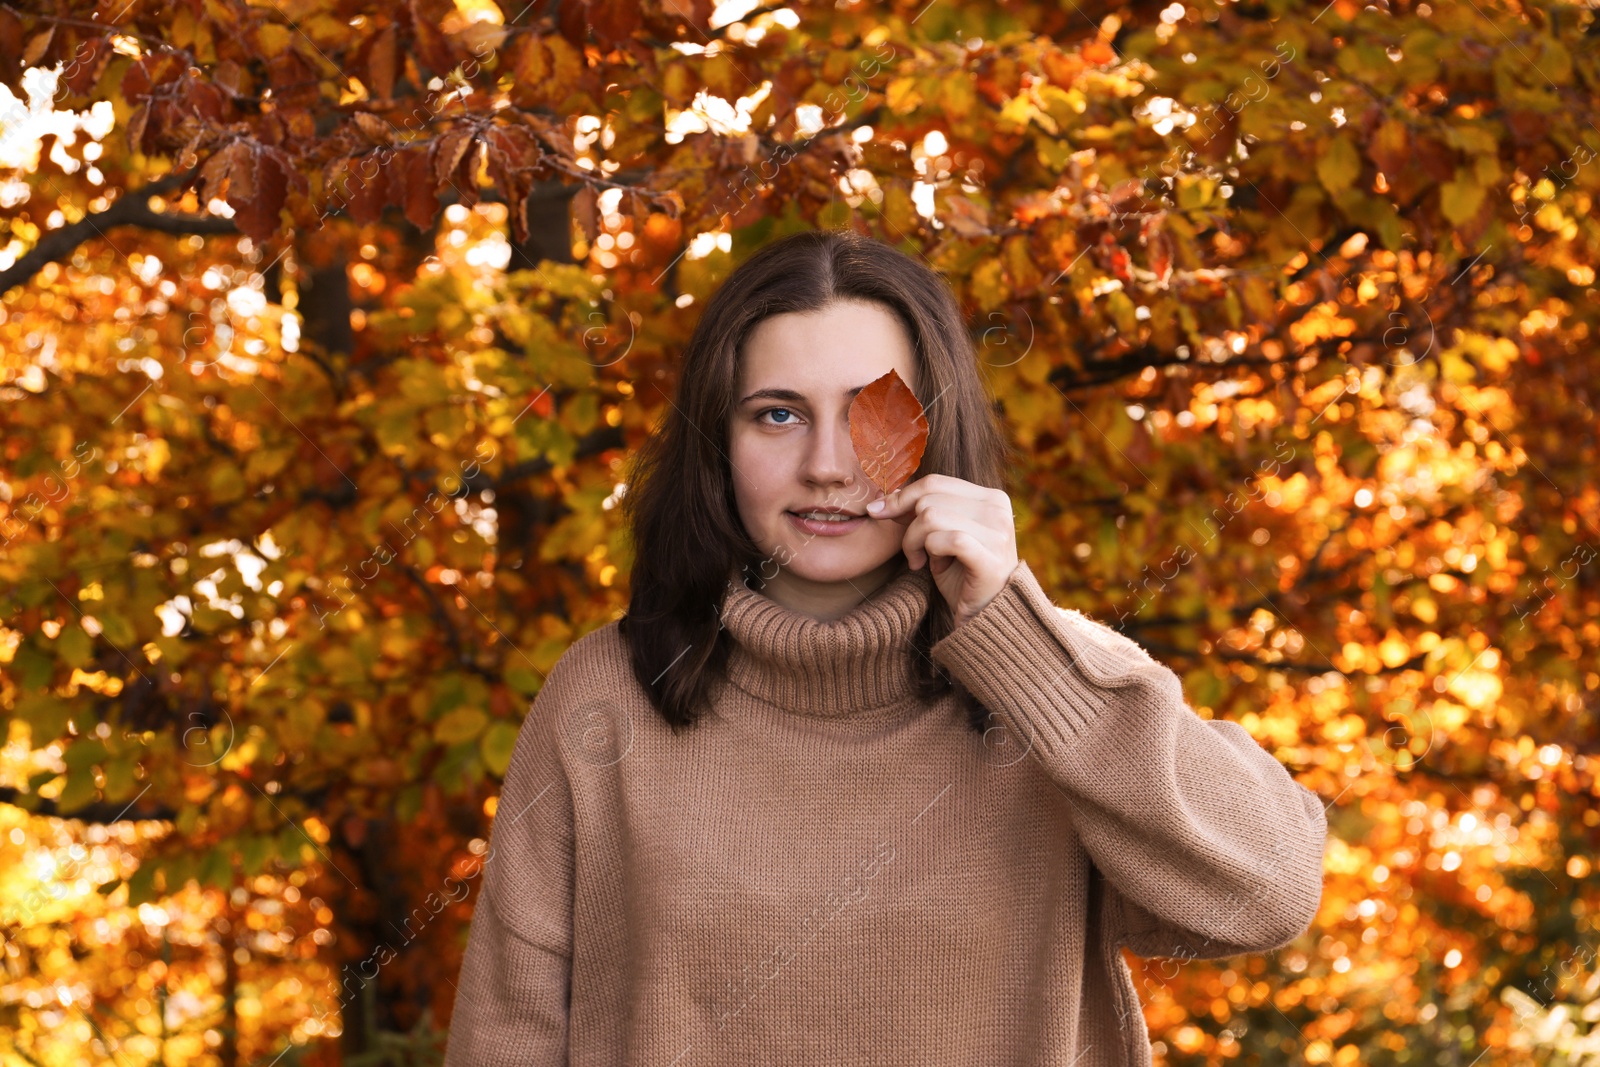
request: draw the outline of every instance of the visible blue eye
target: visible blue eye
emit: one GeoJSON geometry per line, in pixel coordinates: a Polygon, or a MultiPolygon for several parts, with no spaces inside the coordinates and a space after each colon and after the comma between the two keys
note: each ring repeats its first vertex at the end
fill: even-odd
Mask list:
{"type": "MultiPolygon", "coordinates": [[[[793,414],[792,409],[779,407],[765,409],[756,416],[758,420],[764,416],[774,412],[784,412],[793,414]]],[[[768,423],[768,425],[787,425],[792,424],[789,422],[778,422],[774,423],[768,423]]]]}

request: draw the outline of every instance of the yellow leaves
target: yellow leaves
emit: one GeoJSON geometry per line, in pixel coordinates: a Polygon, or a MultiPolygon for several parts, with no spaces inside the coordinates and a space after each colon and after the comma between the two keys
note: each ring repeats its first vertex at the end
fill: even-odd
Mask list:
{"type": "Polygon", "coordinates": [[[309,748],[316,740],[318,731],[324,723],[325,711],[320,701],[314,698],[290,700],[279,719],[277,733],[279,743],[287,751],[299,751],[309,748]]]}
{"type": "Polygon", "coordinates": [[[996,127],[1003,132],[1017,132],[1026,127],[1035,110],[1029,94],[1025,92],[1009,99],[996,115],[996,127]]]}
{"type": "Polygon", "coordinates": [[[441,449],[450,450],[464,438],[471,428],[467,411],[460,405],[445,400],[438,405],[427,409],[422,417],[430,443],[441,449]]]}
{"type": "Polygon", "coordinates": [[[134,643],[137,639],[137,632],[129,620],[121,613],[103,608],[96,616],[104,636],[114,647],[124,648],[134,643]]]}
{"type": "Polygon", "coordinates": [[[1264,475],[1261,480],[1262,487],[1269,494],[1275,492],[1279,495],[1278,509],[1287,513],[1295,513],[1305,506],[1311,497],[1312,483],[1303,471],[1298,471],[1284,480],[1270,475],[1264,475]]]}
{"type": "Polygon", "coordinates": [[[341,46],[350,36],[350,28],[347,22],[323,12],[318,12],[298,21],[292,32],[300,37],[300,48],[315,47],[311,55],[316,56],[317,50],[324,51],[341,46]]]}
{"type": "Polygon", "coordinates": [[[1379,125],[1367,147],[1367,153],[1380,170],[1388,174],[1398,174],[1408,163],[1409,128],[1402,119],[1390,117],[1379,125]]]}
{"type": "Polygon", "coordinates": [[[1439,358],[1440,372],[1445,381],[1456,384],[1460,384],[1472,381],[1475,376],[1475,371],[1456,349],[1449,349],[1441,352],[1439,358]]]}
{"type": "Polygon", "coordinates": [[[1183,211],[1196,211],[1211,207],[1216,200],[1220,183],[1216,179],[1201,175],[1180,175],[1175,182],[1175,194],[1178,207],[1183,211]]]}
{"type": "Polygon", "coordinates": [[[76,668],[88,667],[92,659],[93,641],[89,634],[74,621],[63,627],[59,636],[54,643],[57,655],[63,663],[76,668]]]}
{"type": "Polygon", "coordinates": [[[1421,724],[1422,738],[1449,738],[1465,724],[1471,715],[1471,709],[1441,698],[1433,701],[1429,706],[1427,715],[1421,724]]]}
{"type": "Polygon", "coordinates": [[[1353,713],[1346,713],[1323,724],[1321,733],[1325,743],[1337,745],[1353,743],[1366,735],[1366,722],[1361,716],[1353,713]]]}
{"type": "Polygon", "coordinates": [[[1477,357],[1479,363],[1491,373],[1499,374],[1508,369],[1510,363],[1519,357],[1518,346],[1508,338],[1467,334],[1463,344],[1477,357]]]}
{"type": "Polygon", "coordinates": [[[580,436],[594,429],[599,419],[599,397],[595,392],[590,391],[580,393],[563,406],[561,414],[564,422],[572,433],[580,436]]]}
{"type": "Polygon", "coordinates": [[[38,688],[27,692],[16,700],[13,710],[15,718],[27,724],[35,748],[41,748],[50,741],[59,737],[65,732],[67,720],[71,717],[71,704],[57,697],[48,689],[38,688]]]}
{"type": "Polygon", "coordinates": [[[1385,667],[1392,669],[1400,666],[1411,657],[1411,648],[1399,632],[1391,629],[1379,644],[1377,650],[1378,657],[1385,667]]]}
{"type": "Polygon", "coordinates": [[[1494,187],[1502,178],[1504,174],[1497,153],[1491,152],[1475,157],[1473,167],[1473,173],[1479,183],[1486,187],[1494,187]]]}
{"type": "Polygon", "coordinates": [[[207,480],[207,488],[213,501],[223,503],[237,500],[244,495],[245,483],[239,468],[227,458],[216,458],[210,464],[207,480]]]}
{"type": "Polygon", "coordinates": [[[1442,350],[1439,356],[1440,371],[1445,380],[1455,384],[1474,382],[1480,369],[1492,375],[1502,375],[1507,371],[1511,363],[1519,358],[1520,352],[1515,342],[1508,338],[1488,335],[1479,332],[1462,330],[1457,332],[1458,343],[1442,350]]]}
{"type": "Polygon", "coordinates": [[[433,735],[436,740],[446,745],[457,744],[477,738],[488,725],[488,716],[481,710],[475,707],[459,707],[449,712],[434,724],[433,735]]]}
{"type": "Polygon", "coordinates": [[[998,115],[997,127],[1004,132],[1021,132],[1031,122],[1054,137],[1061,133],[1061,117],[1071,113],[1070,98],[1062,89],[1049,85],[1025,90],[1007,102],[998,115]]]}
{"type": "Polygon", "coordinates": [[[1087,98],[1079,88],[1063,89],[1049,84],[1036,87],[1034,91],[1038,106],[1034,116],[1045,130],[1053,135],[1076,123],[1077,118],[1087,110],[1087,98]]]}
{"type": "Polygon", "coordinates": [[[1336,305],[1325,302],[1317,305],[1296,321],[1290,324],[1289,333],[1292,340],[1300,347],[1309,347],[1327,339],[1348,336],[1354,331],[1353,321],[1337,313],[1336,305]]]}
{"type": "Polygon", "coordinates": [[[1440,184],[1440,211],[1454,225],[1463,226],[1476,216],[1483,203],[1486,191],[1473,174],[1464,168],[1458,168],[1454,179],[1440,184]]]}
{"type": "Polygon", "coordinates": [[[1446,691],[1460,699],[1462,703],[1471,708],[1480,710],[1488,707],[1499,701],[1503,692],[1503,685],[1498,675],[1488,670],[1467,669],[1454,674],[1448,682],[1446,691]]]}
{"type": "Polygon", "coordinates": [[[885,92],[885,99],[890,111],[897,115],[906,115],[920,107],[923,101],[917,79],[909,76],[890,79],[885,92]]]}
{"type": "MultiPolygon", "coordinates": [[[[280,56],[287,51],[291,43],[292,31],[286,27],[272,22],[260,22],[254,28],[255,48],[264,56],[274,58],[280,56]]],[[[214,7],[213,3],[208,0],[207,8],[214,7]]],[[[217,20],[228,23],[232,19],[217,20]]]]}
{"type": "Polygon", "coordinates": [[[724,50],[701,61],[698,70],[699,76],[711,95],[731,102],[752,91],[751,82],[728,51],[724,50]]]}
{"type": "Polygon", "coordinates": [[[943,80],[940,84],[939,103],[941,109],[947,117],[961,119],[969,116],[976,101],[975,82],[968,78],[954,77],[943,80]]]}
{"type": "Polygon", "coordinates": [[[890,180],[882,184],[884,196],[882,211],[886,221],[894,233],[910,235],[918,232],[922,225],[922,217],[918,214],[906,183],[899,181],[890,180]]]}
{"type": "MultiPolygon", "coordinates": [[[[540,85],[550,74],[550,56],[541,37],[534,33],[521,34],[514,42],[511,66],[514,82],[525,85],[540,85]]],[[[688,75],[680,62],[668,65],[664,72],[664,81],[669,84],[675,79],[682,79],[688,75]]],[[[679,85],[680,96],[674,98],[687,102],[690,94],[681,92],[686,86],[679,85]]]]}
{"type": "Polygon", "coordinates": [[[292,445],[279,447],[258,449],[249,453],[246,462],[246,477],[249,481],[256,482],[269,479],[279,473],[298,452],[298,448],[292,445]]]}
{"type": "Polygon", "coordinates": [[[1106,309],[1119,334],[1126,338],[1131,338],[1137,335],[1138,323],[1135,304],[1121,289],[1110,292],[1105,299],[1106,309]]]}
{"type": "Polygon", "coordinates": [[[494,776],[503,778],[511,760],[518,732],[518,727],[507,721],[496,721],[485,731],[480,740],[479,751],[485,766],[494,776]]]}
{"type": "Polygon", "coordinates": [[[1411,614],[1420,621],[1427,624],[1431,624],[1437,621],[1438,613],[1437,602],[1430,596],[1423,595],[1413,597],[1409,609],[1411,614]]]}
{"type": "Polygon", "coordinates": [[[1005,239],[1002,258],[1008,275],[1015,289],[1020,292],[1032,291],[1046,280],[1038,265],[1034,250],[1027,239],[1022,236],[1013,236],[1005,239]]]}
{"type": "Polygon", "coordinates": [[[1571,54],[1560,41],[1550,36],[1541,36],[1539,40],[1540,56],[1535,67],[1543,79],[1558,86],[1568,84],[1572,79],[1573,70],[1571,54]]]}
{"type": "Polygon", "coordinates": [[[1352,186],[1360,175],[1361,169],[1360,156],[1352,141],[1348,137],[1337,136],[1329,139],[1316,165],[1316,172],[1324,188],[1334,195],[1352,186]]]}
{"type": "MultiPolygon", "coordinates": [[[[504,673],[504,680],[514,691],[526,697],[534,697],[543,685],[543,676],[531,668],[519,663],[506,669],[504,673]]],[[[566,642],[562,642],[563,650],[566,642]]]]}
{"type": "Polygon", "coordinates": [[[987,205],[971,197],[940,190],[936,195],[936,204],[943,209],[938,212],[942,222],[958,235],[965,238],[980,238],[990,235],[987,205]]]}
{"type": "Polygon", "coordinates": [[[1444,143],[1455,149],[1469,159],[1484,153],[1497,153],[1500,149],[1500,144],[1495,135],[1478,123],[1463,122],[1443,128],[1444,143]]]}
{"type": "Polygon", "coordinates": [[[171,449],[166,439],[158,437],[149,440],[144,450],[143,461],[143,469],[146,480],[153,482],[159,479],[161,472],[170,460],[171,456],[171,449]]]}
{"type": "Polygon", "coordinates": [[[1005,267],[999,258],[989,258],[982,261],[973,272],[969,281],[969,291],[981,311],[988,312],[1000,306],[1008,297],[1005,281],[1005,267]]]}
{"type": "MultiPolygon", "coordinates": [[[[1017,389],[1005,394],[1004,407],[1007,420],[1015,427],[1018,440],[1022,447],[1031,447],[1041,429],[1061,424],[1063,405],[1058,390],[1047,389],[1017,389]]],[[[1018,367],[1033,363],[1044,364],[1043,360],[1024,359],[1018,367]]]]}
{"type": "Polygon", "coordinates": [[[260,752],[260,745],[257,738],[249,734],[230,738],[228,726],[224,723],[213,727],[205,737],[198,731],[190,738],[186,738],[193,754],[190,759],[196,762],[208,762],[214,752],[224,752],[217,764],[223,771],[235,774],[247,770],[252,766],[260,752]]]}

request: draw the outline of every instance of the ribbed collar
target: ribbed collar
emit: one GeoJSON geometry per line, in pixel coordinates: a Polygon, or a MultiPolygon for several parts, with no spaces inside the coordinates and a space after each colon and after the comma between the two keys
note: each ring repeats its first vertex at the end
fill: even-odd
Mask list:
{"type": "Polygon", "coordinates": [[[837,620],[826,622],[783,606],[762,593],[751,590],[737,577],[730,581],[721,620],[735,642],[727,666],[728,680],[741,690],[785,710],[805,715],[834,718],[899,704],[914,693],[914,651],[910,642],[936,588],[926,567],[901,572],[837,620]]]}

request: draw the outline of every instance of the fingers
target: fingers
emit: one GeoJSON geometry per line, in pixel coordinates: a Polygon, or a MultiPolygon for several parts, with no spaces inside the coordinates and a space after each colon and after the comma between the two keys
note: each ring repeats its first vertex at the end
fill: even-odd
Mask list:
{"type": "Polygon", "coordinates": [[[1000,557],[1004,534],[965,513],[953,512],[942,506],[932,505],[919,512],[907,528],[901,547],[912,569],[917,569],[931,556],[953,556],[971,569],[982,563],[985,556],[1000,557]]]}
{"type": "Polygon", "coordinates": [[[949,498],[948,502],[986,503],[1009,516],[1012,512],[1009,496],[1001,490],[980,486],[966,480],[938,474],[932,474],[908,483],[880,500],[867,504],[868,515],[880,519],[900,519],[931,505],[935,498],[949,498]]]}

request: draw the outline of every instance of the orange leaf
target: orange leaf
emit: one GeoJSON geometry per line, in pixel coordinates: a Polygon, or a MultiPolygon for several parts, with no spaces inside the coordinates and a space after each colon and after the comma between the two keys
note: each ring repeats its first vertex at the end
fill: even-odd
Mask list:
{"type": "Polygon", "coordinates": [[[396,28],[390,24],[373,39],[368,52],[367,62],[371,88],[376,99],[382,101],[392,100],[397,67],[396,28]]]}
{"type": "Polygon", "coordinates": [[[928,423],[919,400],[894,369],[865,386],[853,401],[848,415],[852,442],[864,473],[885,494],[892,493],[907,481],[921,463],[929,431],[928,423]]]}
{"type": "Polygon", "coordinates": [[[302,181],[293,169],[293,162],[281,149],[257,147],[251,154],[250,187],[248,198],[236,204],[231,192],[228,201],[235,211],[235,224],[257,244],[263,244],[280,229],[280,212],[286,202],[289,184],[293,182],[298,189],[302,181]]]}
{"type": "Polygon", "coordinates": [[[584,234],[586,242],[591,243],[597,239],[600,228],[597,205],[597,196],[592,187],[585,185],[572,197],[571,206],[572,217],[577,220],[584,234]]]}
{"type": "Polygon", "coordinates": [[[406,152],[400,164],[404,185],[404,211],[408,220],[420,230],[426,232],[431,229],[438,207],[438,201],[428,154],[425,150],[406,152]]]}
{"type": "Polygon", "coordinates": [[[1082,56],[1086,62],[1096,65],[1108,65],[1116,61],[1117,55],[1110,45],[1099,39],[1085,43],[1080,50],[1082,56]]]}

